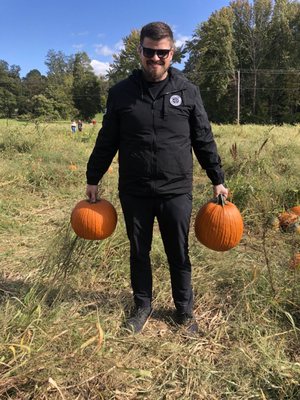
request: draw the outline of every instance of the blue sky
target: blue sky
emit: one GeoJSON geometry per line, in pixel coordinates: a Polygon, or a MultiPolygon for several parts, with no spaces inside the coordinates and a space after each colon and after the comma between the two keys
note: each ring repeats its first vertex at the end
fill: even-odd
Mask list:
{"type": "Polygon", "coordinates": [[[47,74],[47,68],[44,64],[48,50],[62,51],[67,55],[74,54],[79,51],[85,51],[91,59],[94,70],[103,74],[112,60],[112,54],[118,52],[122,43],[122,38],[129,35],[131,29],[139,29],[148,22],[160,20],[166,22],[172,27],[178,45],[191,37],[198,24],[208,19],[212,12],[229,5],[230,1],[224,0],[150,0],[146,1],[128,0],[110,0],[106,1],[96,0],[47,0],[0,0],[0,13],[1,17],[0,30],[0,59],[5,60],[10,66],[14,64],[21,66],[21,77],[25,76],[31,69],[38,69],[42,74],[47,74]]]}

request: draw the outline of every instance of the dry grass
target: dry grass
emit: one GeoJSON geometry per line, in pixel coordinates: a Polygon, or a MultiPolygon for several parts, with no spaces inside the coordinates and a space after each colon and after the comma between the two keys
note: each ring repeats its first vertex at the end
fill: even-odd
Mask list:
{"type": "MultiPolygon", "coordinates": [[[[144,399],[185,400],[254,399],[300,399],[300,356],[299,347],[300,309],[299,272],[288,269],[290,256],[299,249],[299,235],[273,230],[268,224],[270,217],[285,209],[299,203],[300,161],[300,127],[215,126],[214,130],[235,204],[241,209],[245,223],[245,233],[239,246],[226,253],[212,252],[196,242],[191,225],[190,252],[193,268],[193,284],[195,291],[195,312],[201,332],[198,338],[189,338],[169,321],[173,310],[167,263],[157,226],[152,247],[154,282],[154,313],[143,334],[132,337],[122,330],[121,325],[132,304],[129,282],[129,249],[117,193],[117,163],[113,163],[113,171],[105,176],[101,193],[117,207],[119,221],[115,233],[103,242],[87,242],[74,236],[69,224],[70,212],[77,201],[84,197],[86,160],[92,148],[96,132],[92,127],[86,127],[84,134],[72,136],[68,131],[68,124],[26,125],[3,121],[0,125],[0,173],[1,179],[0,228],[1,270],[0,293],[0,399],[90,399],[144,399]],[[78,166],[75,170],[68,169],[70,164],[78,166]]],[[[196,165],[195,174],[193,219],[198,209],[211,195],[211,186],[203,173],[196,165]]]]}

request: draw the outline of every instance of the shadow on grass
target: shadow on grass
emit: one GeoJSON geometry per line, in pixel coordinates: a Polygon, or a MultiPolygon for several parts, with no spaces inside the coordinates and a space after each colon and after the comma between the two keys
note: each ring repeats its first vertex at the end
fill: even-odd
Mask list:
{"type": "MultiPolygon", "coordinates": [[[[80,304],[80,315],[86,315],[96,310],[100,309],[106,314],[110,314],[117,310],[123,310],[124,318],[127,318],[131,313],[134,306],[131,290],[121,288],[116,291],[110,290],[109,288],[91,291],[92,290],[77,290],[69,285],[65,284],[61,286],[49,285],[41,283],[33,283],[19,279],[15,280],[2,280],[0,282],[0,305],[5,303],[10,299],[15,300],[29,307],[39,304],[43,304],[50,309],[58,306],[64,303],[80,304]]],[[[179,328],[175,321],[175,308],[159,306],[154,308],[151,318],[154,322],[166,324],[170,330],[179,328]]]]}
{"type": "Polygon", "coordinates": [[[170,328],[174,328],[178,327],[178,326],[175,321],[175,314],[176,316],[175,308],[167,307],[169,308],[161,307],[159,308],[154,308],[151,318],[154,320],[158,321],[163,322],[169,326],[170,328]]]}
{"type": "Polygon", "coordinates": [[[15,298],[22,302],[27,298],[35,299],[37,301],[44,302],[49,308],[63,302],[82,302],[87,303],[87,307],[107,307],[108,305],[115,306],[119,304],[123,304],[128,305],[131,301],[132,297],[128,289],[121,289],[113,292],[108,289],[91,291],[92,290],[77,290],[72,286],[66,283],[56,284],[58,285],[38,282],[31,283],[30,281],[25,281],[21,279],[11,280],[0,279],[0,304],[7,300],[9,298],[15,298]]]}
{"type": "Polygon", "coordinates": [[[8,298],[24,298],[26,294],[30,290],[32,286],[27,282],[23,280],[19,279],[15,280],[5,280],[1,279],[0,282],[0,304],[8,298]]]}

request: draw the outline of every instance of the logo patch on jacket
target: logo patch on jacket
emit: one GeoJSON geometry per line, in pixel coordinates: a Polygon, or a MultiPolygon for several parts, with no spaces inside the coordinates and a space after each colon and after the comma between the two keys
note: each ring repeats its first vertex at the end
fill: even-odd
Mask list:
{"type": "Polygon", "coordinates": [[[182,98],[178,95],[173,95],[170,97],[170,101],[171,105],[176,106],[180,106],[182,103],[182,98]]]}

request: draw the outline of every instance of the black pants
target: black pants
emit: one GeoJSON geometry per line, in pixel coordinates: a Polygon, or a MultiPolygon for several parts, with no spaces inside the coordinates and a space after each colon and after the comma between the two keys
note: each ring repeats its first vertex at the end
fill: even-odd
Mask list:
{"type": "Polygon", "coordinates": [[[156,217],[158,222],[162,238],[170,269],[172,292],[173,299],[176,309],[180,312],[192,312],[193,304],[193,294],[191,284],[191,265],[188,253],[188,237],[192,206],[192,194],[179,195],[171,197],[137,197],[125,194],[121,194],[120,199],[124,215],[128,237],[130,242],[130,256],[131,282],[135,303],[137,307],[147,307],[151,305],[152,297],[152,276],[150,254],[152,240],[154,219],[156,217]]]}

